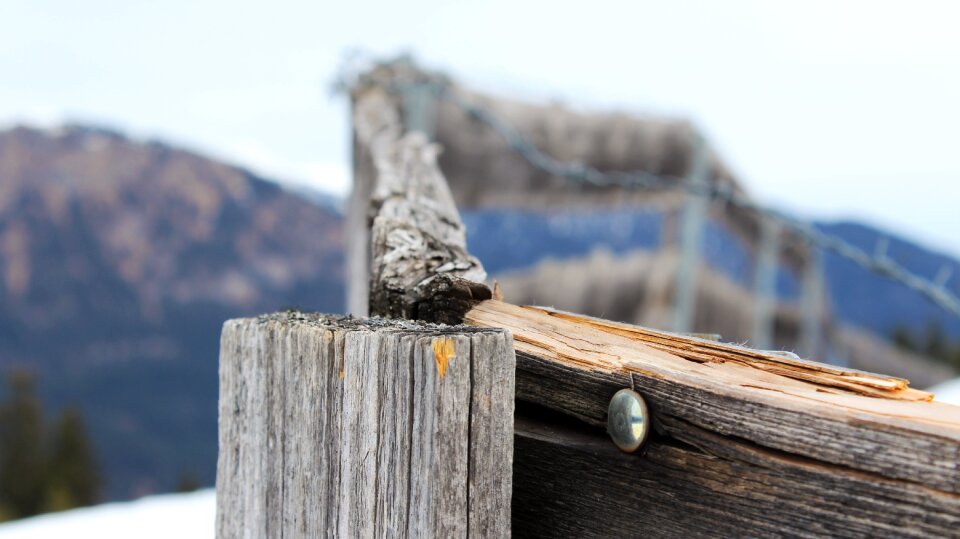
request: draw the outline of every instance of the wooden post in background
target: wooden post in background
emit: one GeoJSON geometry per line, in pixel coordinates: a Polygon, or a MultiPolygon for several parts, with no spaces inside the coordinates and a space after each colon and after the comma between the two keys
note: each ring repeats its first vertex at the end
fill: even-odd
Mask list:
{"type": "Polygon", "coordinates": [[[755,348],[764,349],[773,349],[776,345],[774,340],[777,299],[777,277],[779,266],[781,224],[776,220],[764,218],[761,222],[761,239],[759,249],[756,258],[754,281],[754,303],[751,345],[755,348]]]}
{"type": "Polygon", "coordinates": [[[369,217],[370,198],[375,181],[376,173],[369,148],[360,142],[355,132],[352,145],[353,177],[352,191],[347,203],[347,212],[345,223],[347,241],[345,247],[346,293],[346,312],[360,317],[368,315],[368,282],[370,258],[369,229],[369,217]]]}
{"type": "Polygon", "coordinates": [[[695,133],[686,181],[700,191],[687,192],[680,233],[680,257],[676,280],[672,329],[678,332],[689,332],[694,330],[698,280],[701,262],[704,230],[707,223],[707,214],[710,200],[706,192],[709,182],[709,150],[705,141],[700,133],[695,133]]]}
{"type": "Polygon", "coordinates": [[[226,322],[221,338],[219,455],[217,475],[217,537],[502,537],[510,535],[515,359],[511,334],[506,331],[377,319],[360,320],[299,313],[285,313],[226,322]]]}
{"type": "Polygon", "coordinates": [[[822,327],[824,321],[825,305],[825,287],[823,271],[823,254],[821,250],[815,247],[811,246],[808,260],[802,277],[801,306],[801,332],[798,347],[798,353],[803,357],[815,360],[824,360],[823,332],[822,327]]]}
{"type": "Polygon", "coordinates": [[[433,139],[435,135],[436,122],[435,118],[436,108],[435,97],[428,83],[420,81],[405,84],[401,88],[403,116],[405,132],[420,132],[429,140],[433,139]]]}

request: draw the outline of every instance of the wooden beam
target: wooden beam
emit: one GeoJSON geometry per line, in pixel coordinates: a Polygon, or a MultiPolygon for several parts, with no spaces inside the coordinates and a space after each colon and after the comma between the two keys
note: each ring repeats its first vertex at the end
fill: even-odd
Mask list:
{"type": "Polygon", "coordinates": [[[220,448],[217,477],[217,537],[508,536],[510,515],[514,358],[511,335],[505,331],[381,320],[359,320],[293,312],[226,322],[221,339],[220,448]]]}
{"type": "Polygon", "coordinates": [[[436,163],[439,147],[428,142],[423,133],[415,132],[403,136],[398,114],[385,90],[375,87],[358,96],[356,101],[355,124],[360,141],[369,148],[377,171],[377,180],[371,199],[370,215],[374,216],[370,236],[371,240],[370,313],[389,317],[416,318],[441,322],[455,322],[474,300],[490,299],[492,291],[482,282],[487,278],[482,264],[467,252],[465,231],[446,182],[436,163]]]}
{"type": "Polygon", "coordinates": [[[513,518],[514,537],[861,537],[953,537],[960,524],[958,497],[934,492],[922,484],[885,478],[764,449],[745,441],[701,433],[709,452],[665,435],[653,437],[640,455],[623,453],[616,449],[602,429],[584,428],[582,424],[551,420],[541,414],[525,416],[518,405],[515,440],[513,518]]]}
{"type": "Polygon", "coordinates": [[[352,144],[353,181],[345,218],[345,236],[348,240],[345,245],[346,297],[346,312],[355,316],[361,317],[368,315],[369,301],[370,248],[370,224],[369,207],[373,186],[376,180],[376,172],[368,146],[361,142],[354,128],[352,144]]]}
{"type": "Polygon", "coordinates": [[[522,307],[486,300],[467,313],[466,322],[481,327],[505,327],[514,335],[517,354],[516,399],[578,420],[567,424],[564,436],[550,438],[542,433],[554,427],[540,419],[517,425],[514,509],[514,524],[518,534],[603,536],[664,530],[699,535],[730,534],[796,534],[819,533],[891,535],[950,535],[960,521],[960,408],[930,401],[930,394],[909,388],[905,380],[843,369],[699,339],[538,308],[522,307]],[[647,399],[657,435],[645,454],[620,455],[602,434],[609,400],[618,389],[633,387],[647,399]],[[723,508],[735,513],[711,533],[710,518],[724,518],[723,508]],[[771,507],[781,507],[785,514],[770,515],[771,507]],[[895,533],[891,531],[898,519],[906,524],[895,533]],[[651,509],[671,503],[677,504],[670,510],[651,509]]]}

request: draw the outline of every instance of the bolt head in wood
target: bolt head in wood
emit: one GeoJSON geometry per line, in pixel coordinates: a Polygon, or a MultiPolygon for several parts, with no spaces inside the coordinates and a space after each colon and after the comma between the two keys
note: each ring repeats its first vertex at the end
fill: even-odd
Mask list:
{"type": "Polygon", "coordinates": [[[613,396],[608,407],[607,430],[614,444],[624,452],[631,453],[636,451],[643,445],[649,434],[651,423],[648,407],[640,394],[630,389],[622,389],[613,396]]]}

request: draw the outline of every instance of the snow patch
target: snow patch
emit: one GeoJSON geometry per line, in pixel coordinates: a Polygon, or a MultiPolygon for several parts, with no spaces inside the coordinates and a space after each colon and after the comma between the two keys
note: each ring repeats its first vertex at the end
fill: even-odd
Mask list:
{"type": "Polygon", "coordinates": [[[960,377],[937,384],[927,390],[934,394],[934,401],[957,405],[960,405],[960,377]]]}
{"type": "Polygon", "coordinates": [[[0,539],[43,539],[60,537],[67,538],[126,539],[134,537],[139,539],[168,538],[184,539],[211,538],[215,536],[215,490],[208,489],[184,494],[168,494],[151,496],[128,502],[118,502],[37,516],[0,525],[0,539]]]}

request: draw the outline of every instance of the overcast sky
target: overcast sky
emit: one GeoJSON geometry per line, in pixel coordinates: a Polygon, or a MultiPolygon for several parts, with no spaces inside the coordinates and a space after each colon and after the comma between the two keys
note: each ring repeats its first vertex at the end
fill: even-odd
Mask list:
{"type": "Polygon", "coordinates": [[[120,0],[4,0],[0,9],[0,124],[87,121],[117,127],[137,136],[160,138],[249,167],[267,176],[318,185],[341,194],[349,185],[347,107],[342,97],[330,97],[329,85],[346,51],[356,47],[375,54],[414,53],[422,62],[488,91],[539,100],[558,100],[586,109],[615,109],[681,116],[696,122],[757,198],[807,217],[863,219],[960,255],[960,139],[955,132],[960,124],[960,3],[944,1],[650,2],[529,2],[493,0],[468,4],[454,1],[316,1],[166,0],[158,3],[120,0]]]}

